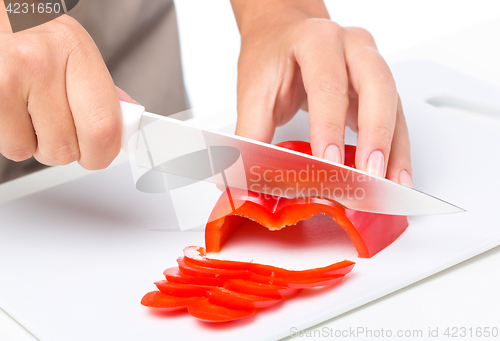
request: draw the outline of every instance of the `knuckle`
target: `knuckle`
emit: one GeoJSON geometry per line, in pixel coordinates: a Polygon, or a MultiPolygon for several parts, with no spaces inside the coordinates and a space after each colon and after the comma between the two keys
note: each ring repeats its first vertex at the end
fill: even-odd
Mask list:
{"type": "Polygon", "coordinates": [[[316,84],[317,90],[327,95],[328,96],[332,96],[337,98],[341,98],[348,101],[348,93],[349,89],[347,80],[339,76],[333,75],[327,75],[323,74],[317,78],[316,84]]]}
{"type": "Polygon", "coordinates": [[[297,27],[297,34],[298,39],[294,42],[298,45],[308,46],[311,48],[324,45],[325,41],[334,42],[343,41],[345,31],[343,27],[336,23],[327,19],[309,18],[299,23],[297,27]]]}
{"type": "Polygon", "coordinates": [[[322,122],[321,127],[323,130],[327,131],[329,136],[340,138],[342,141],[345,133],[345,128],[341,123],[330,120],[326,121],[322,122]]]}
{"type": "Polygon", "coordinates": [[[94,139],[95,141],[99,141],[99,144],[103,146],[107,146],[116,139],[120,132],[120,123],[118,117],[118,115],[114,115],[109,109],[104,107],[95,110],[92,118],[90,121],[90,127],[89,132],[90,138],[94,139]]]}
{"type": "Polygon", "coordinates": [[[2,151],[2,153],[6,158],[16,162],[20,162],[28,159],[32,157],[35,151],[35,147],[26,147],[22,148],[14,148],[16,149],[2,151]]]}
{"type": "Polygon", "coordinates": [[[341,35],[344,30],[342,26],[333,21],[326,19],[312,18],[308,18],[302,22],[302,30],[312,31],[316,33],[327,34],[341,35]]]}
{"type": "Polygon", "coordinates": [[[47,74],[53,68],[52,57],[53,52],[49,45],[33,39],[17,39],[13,45],[10,56],[12,60],[12,64],[16,66],[15,70],[24,70],[27,74],[39,76],[47,74]]]}
{"type": "Polygon", "coordinates": [[[374,43],[374,38],[372,34],[367,30],[363,28],[359,27],[348,27],[350,28],[346,28],[347,32],[353,37],[359,40],[367,42],[374,43]]]}
{"type": "Polygon", "coordinates": [[[71,145],[69,144],[65,144],[61,146],[60,146],[54,150],[51,154],[51,158],[56,164],[61,165],[66,165],[78,160],[79,158],[79,150],[71,145]]]}
{"type": "Polygon", "coordinates": [[[69,16],[62,16],[52,22],[56,25],[55,30],[57,34],[59,45],[63,47],[67,54],[71,53],[75,50],[85,50],[85,45],[86,47],[89,40],[89,35],[80,23],[71,17],[69,16]]]}
{"type": "Polygon", "coordinates": [[[371,127],[372,132],[374,136],[376,136],[377,139],[382,141],[386,146],[390,146],[392,141],[394,132],[393,129],[392,129],[385,125],[376,125],[371,127]]]}

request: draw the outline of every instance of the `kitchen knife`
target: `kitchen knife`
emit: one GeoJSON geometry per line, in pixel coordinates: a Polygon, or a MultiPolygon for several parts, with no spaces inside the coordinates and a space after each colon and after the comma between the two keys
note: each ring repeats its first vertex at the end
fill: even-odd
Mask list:
{"type": "Polygon", "coordinates": [[[133,153],[138,166],[166,173],[175,179],[183,179],[175,183],[173,187],[179,187],[200,181],[212,182],[222,186],[254,191],[263,195],[271,195],[289,198],[326,198],[337,202],[349,209],[377,213],[396,215],[425,215],[464,212],[461,208],[419,191],[359,170],[312,156],[246,138],[201,128],[182,121],[146,112],[143,106],[121,102],[123,117],[122,147],[126,152],[133,153]]]}

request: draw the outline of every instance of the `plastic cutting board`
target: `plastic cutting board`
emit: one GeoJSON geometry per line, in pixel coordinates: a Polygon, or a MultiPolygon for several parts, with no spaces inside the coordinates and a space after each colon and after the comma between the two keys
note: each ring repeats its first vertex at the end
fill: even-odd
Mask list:
{"type": "MultiPolygon", "coordinates": [[[[412,140],[415,187],[466,209],[467,213],[441,216],[411,217],[409,228],[394,244],[371,259],[360,259],[344,232],[327,217],[318,217],[278,232],[270,232],[259,226],[249,223],[236,233],[219,257],[265,263],[296,269],[322,266],[345,258],[358,262],[353,271],[338,287],[304,291],[299,296],[262,311],[250,318],[233,323],[216,325],[199,322],[183,312],[167,315],[154,314],[138,303],[146,292],[156,289],[152,282],[163,278],[161,271],[174,265],[184,246],[204,244],[202,230],[178,231],[167,194],[143,194],[135,190],[128,163],[4,204],[0,208],[0,306],[42,341],[116,340],[275,340],[289,335],[291,327],[304,329],[395,291],[500,244],[499,213],[498,205],[500,157],[497,151],[500,144],[500,90],[439,65],[423,62],[405,62],[392,67],[404,105],[412,140]],[[476,117],[461,113],[460,108],[478,112],[476,117]]],[[[307,114],[301,112],[276,134],[276,142],[289,139],[308,139],[307,114]]]]}

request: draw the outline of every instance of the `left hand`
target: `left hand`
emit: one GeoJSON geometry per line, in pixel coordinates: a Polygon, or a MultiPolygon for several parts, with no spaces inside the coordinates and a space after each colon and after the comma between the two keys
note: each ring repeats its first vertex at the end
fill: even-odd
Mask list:
{"type": "Polygon", "coordinates": [[[258,1],[233,0],[232,4],[241,34],[241,50],[238,68],[238,118],[236,134],[265,142],[271,142],[276,127],[287,123],[301,107],[309,111],[310,135],[313,155],[341,163],[344,159],[344,134],[346,125],[358,133],[356,167],[411,187],[411,165],[409,136],[396,86],[389,68],[377,49],[373,38],[369,32],[360,28],[344,28],[330,20],[322,1],[314,0],[302,1],[280,0],[262,2],[258,1]]]}

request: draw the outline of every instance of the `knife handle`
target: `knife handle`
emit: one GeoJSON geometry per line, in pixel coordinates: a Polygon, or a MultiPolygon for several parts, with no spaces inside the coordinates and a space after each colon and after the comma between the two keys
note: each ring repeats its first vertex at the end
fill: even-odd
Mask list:
{"type": "Polygon", "coordinates": [[[122,120],[123,124],[121,146],[124,151],[128,153],[133,153],[137,150],[139,138],[139,134],[141,121],[142,116],[145,111],[145,107],[138,105],[126,102],[120,101],[121,108],[122,112],[122,120]]]}

